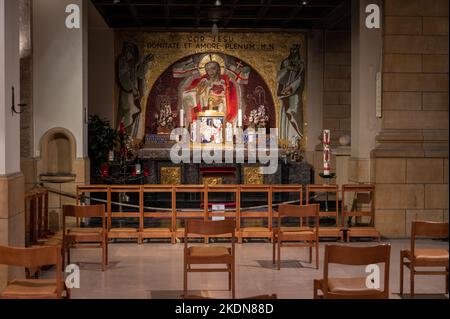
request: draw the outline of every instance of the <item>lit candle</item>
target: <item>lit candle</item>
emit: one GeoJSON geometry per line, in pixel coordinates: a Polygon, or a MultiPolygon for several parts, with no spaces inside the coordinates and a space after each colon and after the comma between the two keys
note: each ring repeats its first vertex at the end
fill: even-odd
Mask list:
{"type": "Polygon", "coordinates": [[[180,109],[180,127],[184,127],[184,109],[180,109]]]}
{"type": "Polygon", "coordinates": [[[238,127],[242,127],[242,109],[239,109],[238,112],[238,127]]]}
{"type": "Polygon", "coordinates": [[[139,175],[141,174],[141,165],[140,164],[136,164],[135,167],[136,174],[139,175]]]}

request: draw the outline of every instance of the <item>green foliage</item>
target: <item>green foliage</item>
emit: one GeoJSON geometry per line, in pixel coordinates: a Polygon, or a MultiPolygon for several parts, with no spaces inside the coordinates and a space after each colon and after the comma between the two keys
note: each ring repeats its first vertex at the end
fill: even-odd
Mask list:
{"type": "Polygon", "coordinates": [[[99,171],[98,170],[102,164],[108,161],[109,152],[113,150],[118,140],[118,134],[110,125],[109,121],[101,118],[97,114],[89,117],[88,132],[88,149],[89,157],[91,161],[91,165],[94,171],[99,171]]]}

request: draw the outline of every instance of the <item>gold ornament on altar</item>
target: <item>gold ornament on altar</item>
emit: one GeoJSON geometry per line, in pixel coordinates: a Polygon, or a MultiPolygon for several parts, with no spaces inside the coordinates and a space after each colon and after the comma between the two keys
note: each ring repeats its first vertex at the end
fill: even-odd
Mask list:
{"type": "Polygon", "coordinates": [[[264,184],[264,177],[261,173],[260,167],[244,167],[244,184],[249,185],[260,185],[264,184]]]}
{"type": "Polygon", "coordinates": [[[161,167],[160,172],[160,176],[162,186],[163,185],[177,185],[181,184],[181,168],[179,167],[161,167]]]}

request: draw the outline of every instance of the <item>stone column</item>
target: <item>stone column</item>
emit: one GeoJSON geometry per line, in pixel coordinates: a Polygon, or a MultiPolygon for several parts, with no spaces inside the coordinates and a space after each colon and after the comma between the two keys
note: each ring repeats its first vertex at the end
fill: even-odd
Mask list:
{"type": "Polygon", "coordinates": [[[372,153],[377,196],[376,201],[377,227],[384,235],[392,237],[405,237],[410,235],[411,221],[415,220],[448,221],[448,22],[448,0],[427,1],[423,0],[386,0],[384,9],[385,21],[384,29],[383,102],[383,117],[382,130],[377,137],[378,144],[372,153]]]}
{"type": "Polygon", "coordinates": [[[370,166],[370,152],[375,146],[375,138],[379,131],[381,126],[381,122],[376,116],[376,78],[377,72],[381,71],[382,55],[382,29],[369,29],[366,25],[366,7],[370,4],[377,4],[381,10],[383,1],[379,0],[352,0],[352,54],[351,63],[352,67],[351,84],[351,157],[349,161],[349,182],[354,183],[366,183],[371,181],[370,166]]]}
{"type": "MultiPolygon", "coordinates": [[[[14,97],[16,105],[20,103],[20,88],[19,35],[19,2],[15,0],[0,0],[0,116],[0,245],[24,246],[25,238],[24,193],[24,180],[20,170],[20,115],[11,113],[12,102],[12,87],[14,87],[14,97]]],[[[0,266],[0,289],[4,287],[8,278],[12,275],[5,266],[0,266]]]]}

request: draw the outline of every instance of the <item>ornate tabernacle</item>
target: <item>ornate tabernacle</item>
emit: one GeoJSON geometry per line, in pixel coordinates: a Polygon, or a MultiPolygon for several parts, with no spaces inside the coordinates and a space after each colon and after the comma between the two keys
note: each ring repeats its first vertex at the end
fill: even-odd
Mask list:
{"type": "Polygon", "coordinates": [[[225,140],[224,132],[225,122],[224,113],[212,110],[208,110],[199,114],[199,140],[193,140],[194,143],[199,142],[203,145],[218,145],[223,144],[225,140]]]}

